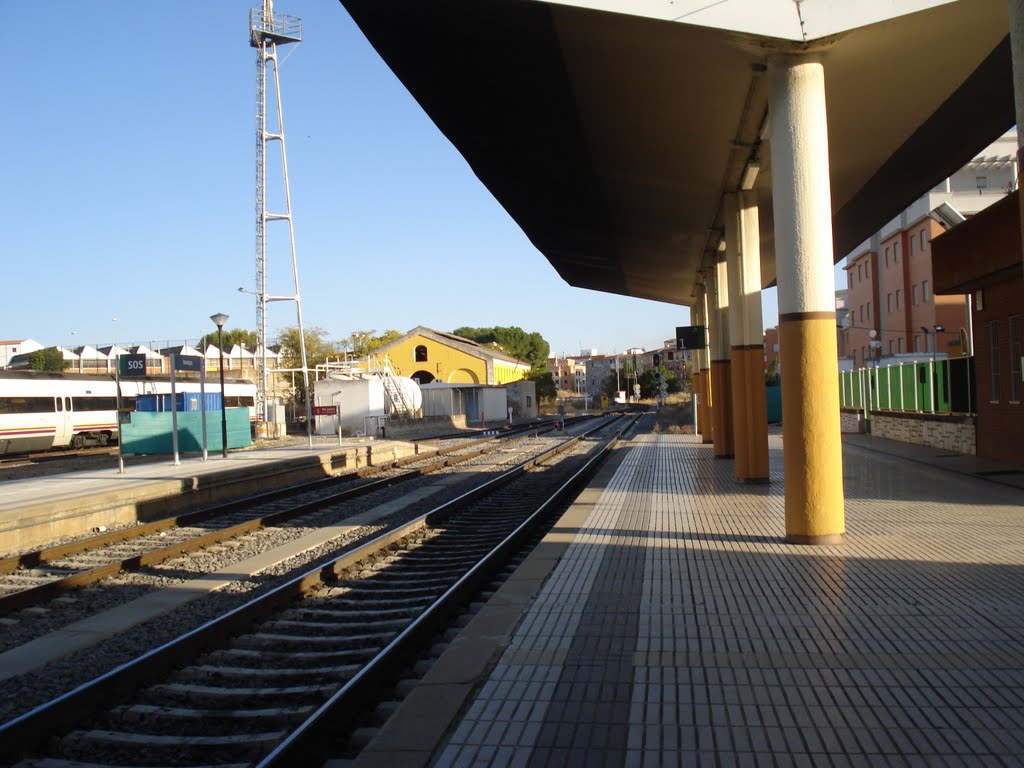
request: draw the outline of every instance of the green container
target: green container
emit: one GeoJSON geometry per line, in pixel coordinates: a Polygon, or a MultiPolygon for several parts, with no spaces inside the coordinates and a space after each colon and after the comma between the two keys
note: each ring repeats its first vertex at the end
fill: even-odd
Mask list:
{"type": "MultiPolygon", "coordinates": [[[[121,424],[122,453],[126,454],[173,455],[172,424],[172,414],[168,412],[131,412],[130,423],[121,424]]],[[[202,451],[202,414],[197,411],[177,414],[179,453],[198,453],[202,451]]],[[[242,448],[252,444],[249,408],[228,408],[226,412],[228,448],[242,448]]],[[[206,412],[208,452],[222,451],[222,435],[221,410],[206,412]]]]}

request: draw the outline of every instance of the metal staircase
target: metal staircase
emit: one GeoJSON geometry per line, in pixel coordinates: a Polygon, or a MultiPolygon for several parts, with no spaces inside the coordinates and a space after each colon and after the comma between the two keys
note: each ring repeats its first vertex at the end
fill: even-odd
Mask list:
{"type": "Polygon", "coordinates": [[[408,418],[414,416],[414,406],[408,399],[405,392],[399,383],[387,355],[379,356],[370,355],[367,360],[369,372],[377,377],[382,381],[385,394],[390,403],[390,418],[408,418]]]}

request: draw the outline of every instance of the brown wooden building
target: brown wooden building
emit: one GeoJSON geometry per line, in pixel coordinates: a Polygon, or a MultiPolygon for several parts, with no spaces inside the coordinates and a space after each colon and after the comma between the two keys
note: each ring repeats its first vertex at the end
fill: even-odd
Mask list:
{"type": "Polygon", "coordinates": [[[974,397],[977,413],[977,455],[1024,464],[1024,381],[1022,377],[1022,336],[1021,317],[1024,312],[1024,278],[1018,192],[1014,192],[934,240],[932,253],[936,294],[970,294],[974,301],[972,314],[976,391],[974,397]]]}

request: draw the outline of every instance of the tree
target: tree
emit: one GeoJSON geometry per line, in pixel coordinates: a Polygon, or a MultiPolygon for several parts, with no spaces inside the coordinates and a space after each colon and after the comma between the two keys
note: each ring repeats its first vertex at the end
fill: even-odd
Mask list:
{"type": "Polygon", "coordinates": [[[538,401],[554,399],[557,395],[557,390],[553,376],[550,371],[540,371],[532,369],[526,378],[536,383],[536,394],[538,401]]]}
{"type": "Polygon", "coordinates": [[[640,374],[639,381],[641,388],[641,398],[657,398],[660,381],[664,381],[668,392],[675,392],[679,391],[679,386],[674,377],[665,366],[661,365],[657,369],[651,368],[640,374]],[[660,375],[660,377],[654,375],[656,370],[660,375]]]}
{"type": "Polygon", "coordinates": [[[403,336],[401,332],[394,330],[388,330],[376,337],[374,329],[367,331],[353,331],[343,345],[345,349],[357,357],[363,357],[373,354],[381,347],[403,336]]]}
{"type": "Polygon", "coordinates": [[[482,328],[463,327],[455,329],[452,333],[497,350],[521,362],[529,363],[531,367],[525,378],[535,382],[538,400],[549,400],[557,397],[557,388],[547,363],[550,351],[549,343],[537,332],[529,333],[518,327],[504,327],[482,328]]]}
{"type": "Polygon", "coordinates": [[[64,361],[62,352],[55,347],[49,347],[44,349],[38,350],[28,353],[27,357],[29,369],[41,371],[62,371],[64,367],[64,361]]]}
{"type": "MultiPolygon", "coordinates": [[[[236,344],[249,348],[254,348],[259,344],[259,340],[257,332],[239,328],[228,330],[223,330],[224,352],[227,352],[236,344]]],[[[198,343],[198,347],[201,351],[212,345],[213,346],[219,348],[217,330],[203,336],[198,343]]]]}
{"type": "Polygon", "coordinates": [[[548,343],[538,332],[529,333],[518,327],[501,327],[483,328],[461,327],[454,330],[452,334],[472,340],[480,344],[490,346],[522,362],[530,363],[531,369],[538,371],[546,371],[550,348],[548,343]]]}
{"type": "MultiPolygon", "coordinates": [[[[303,336],[305,341],[307,369],[314,369],[316,365],[323,363],[330,357],[338,354],[336,348],[327,338],[327,331],[318,327],[306,327],[303,336]]],[[[298,328],[290,325],[279,332],[276,339],[281,348],[280,368],[300,369],[302,365],[301,348],[298,328]]],[[[293,402],[298,403],[305,400],[302,378],[296,377],[293,395],[293,402]]]]}

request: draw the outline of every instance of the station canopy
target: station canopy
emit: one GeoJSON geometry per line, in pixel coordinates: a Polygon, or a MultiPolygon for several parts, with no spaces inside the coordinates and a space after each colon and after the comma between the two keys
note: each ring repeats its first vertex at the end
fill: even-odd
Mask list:
{"type": "Polygon", "coordinates": [[[815,53],[824,65],[828,115],[835,262],[841,259],[927,190],[955,171],[1015,123],[1006,0],[584,0],[558,3],[533,0],[339,0],[381,56],[480,179],[562,277],[572,286],[686,305],[693,304],[699,272],[710,265],[723,232],[723,195],[738,188],[748,166],[760,168],[753,187],[759,192],[763,283],[770,286],[775,278],[771,196],[771,155],[766,126],[768,107],[767,60],[774,53],[815,53]]]}

